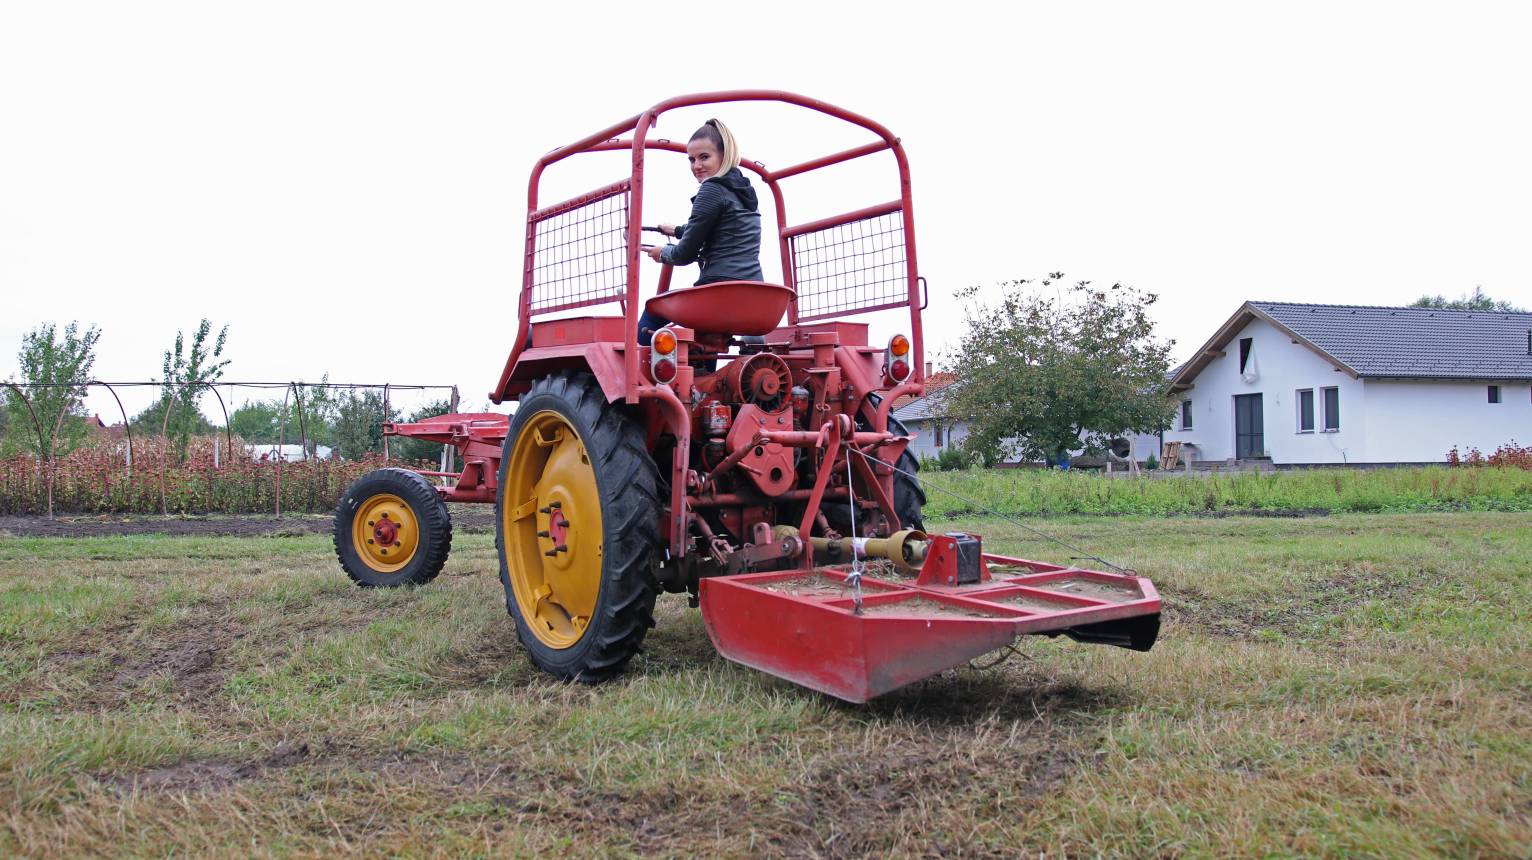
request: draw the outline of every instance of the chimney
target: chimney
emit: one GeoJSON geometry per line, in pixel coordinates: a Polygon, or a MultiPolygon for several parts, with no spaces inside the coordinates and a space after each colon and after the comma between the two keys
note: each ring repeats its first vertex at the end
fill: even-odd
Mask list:
{"type": "MultiPolygon", "coordinates": [[[[932,374],[932,362],[926,360],[924,367],[924,376],[929,378],[932,374]]],[[[1529,354],[1532,354],[1532,332],[1529,332],[1529,354]]]]}

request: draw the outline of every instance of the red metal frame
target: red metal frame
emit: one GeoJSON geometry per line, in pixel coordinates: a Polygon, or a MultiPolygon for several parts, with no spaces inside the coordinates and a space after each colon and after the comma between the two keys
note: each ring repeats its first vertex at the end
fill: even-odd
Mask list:
{"type": "MultiPolygon", "coordinates": [[[[627,294],[623,298],[627,337],[622,357],[625,374],[623,399],[630,404],[643,399],[664,397],[642,380],[636,337],[637,321],[640,312],[640,255],[645,159],[648,150],[685,153],[685,145],[664,139],[648,140],[649,132],[663,113],[685,107],[742,102],[777,102],[804,108],[859,126],[874,134],[878,140],[772,171],[759,161],[742,159],[741,167],[757,174],[772,192],[779,227],[778,244],[785,286],[794,287],[792,254],[788,241],[796,235],[897,211],[902,215],[914,374],[910,382],[917,386],[923,381],[924,359],[913,200],[908,160],[898,137],[881,124],[844,108],[794,93],[775,90],[732,90],[680,96],[662,101],[647,110],[544,155],[533,167],[528,188],[528,222],[518,329],[509,358],[490,398],[497,403],[513,395],[512,377],[522,352],[533,316],[594,303],[582,302],[532,312],[533,262],[535,255],[535,224],[542,219],[626,189],[630,191],[627,260],[627,294]],[[789,227],[781,180],[885,151],[894,153],[901,193],[898,200],[803,225],[789,227]],[[588,193],[539,209],[539,190],[542,173],[550,166],[576,154],[627,150],[631,152],[631,177],[588,193]]],[[[888,304],[834,314],[842,316],[899,306],[888,304]]],[[[789,323],[799,323],[796,301],[789,309],[789,323]]]]}
{"type": "Polygon", "coordinates": [[[857,704],[1003,647],[1022,635],[1066,635],[1086,641],[1107,641],[1144,651],[1157,634],[1161,600],[1152,583],[1143,577],[1098,572],[988,554],[983,555],[983,580],[970,585],[944,585],[938,575],[943,565],[938,537],[916,582],[863,577],[860,582],[860,607],[845,566],[707,578],[701,582],[703,616],[715,648],[728,659],[857,704]],[[1002,578],[990,574],[992,565],[1026,569],[1024,574],[1002,578]],[[1069,587],[1083,583],[1101,586],[1100,594],[1070,594],[1069,587]]]}

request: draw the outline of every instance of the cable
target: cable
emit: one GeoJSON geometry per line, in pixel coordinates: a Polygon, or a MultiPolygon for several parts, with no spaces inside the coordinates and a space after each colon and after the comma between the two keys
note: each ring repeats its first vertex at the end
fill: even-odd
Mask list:
{"type": "Polygon", "coordinates": [[[918,481],[926,487],[937,490],[964,502],[984,512],[1017,526],[1038,536],[1080,554],[1070,557],[1070,561],[1077,560],[1095,561],[1125,575],[1138,575],[1136,570],[1117,565],[1052,535],[1046,533],[1014,518],[1009,517],[982,504],[945,488],[920,479],[919,475],[903,470],[895,465],[868,454],[853,446],[848,446],[850,450],[854,451],[868,461],[876,463],[918,481]]]}

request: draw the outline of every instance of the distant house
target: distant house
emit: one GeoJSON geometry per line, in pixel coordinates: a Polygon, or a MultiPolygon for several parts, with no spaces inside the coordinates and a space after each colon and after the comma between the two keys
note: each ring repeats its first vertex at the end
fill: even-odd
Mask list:
{"type": "Polygon", "coordinates": [[[1170,390],[1179,408],[1164,441],[1181,441],[1192,460],[1219,461],[1269,458],[1276,465],[1335,464],[1397,464],[1442,462],[1451,447],[1477,447],[1487,452],[1513,439],[1532,442],[1532,314],[1409,308],[1254,302],[1246,302],[1171,379],[1170,390]]]}
{"type": "MultiPolygon", "coordinates": [[[[958,386],[955,373],[927,375],[925,395],[919,397],[903,398],[895,403],[892,415],[916,435],[907,449],[916,457],[936,457],[945,449],[960,445],[969,433],[968,422],[948,418],[948,401],[958,386]]],[[[1157,434],[1129,434],[1133,455],[1140,463],[1160,451],[1160,440],[1157,434]]],[[[1085,465],[1099,466],[1105,463],[1105,457],[1097,457],[1081,463],[1085,465]]]]}
{"type": "Polygon", "coordinates": [[[928,367],[925,382],[925,393],[920,396],[904,396],[895,401],[891,414],[916,435],[907,449],[917,458],[938,456],[944,448],[960,443],[967,434],[967,423],[948,419],[946,412],[946,391],[956,382],[956,375],[951,373],[931,373],[928,367]]]}
{"type": "MultiPolygon", "coordinates": [[[[287,444],[281,445],[261,443],[247,443],[244,450],[251,459],[264,462],[280,460],[287,462],[295,462],[305,460],[304,449],[301,444],[287,444]]],[[[315,459],[329,459],[333,453],[331,447],[317,444],[310,447],[315,459]]]]}

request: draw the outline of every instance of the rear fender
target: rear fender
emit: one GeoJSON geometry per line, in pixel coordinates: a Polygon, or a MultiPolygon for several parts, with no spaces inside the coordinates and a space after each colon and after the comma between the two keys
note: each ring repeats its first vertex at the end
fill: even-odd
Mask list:
{"type": "Polygon", "coordinates": [[[623,361],[623,347],[614,343],[588,343],[545,347],[532,347],[522,351],[511,368],[497,400],[516,399],[530,389],[532,383],[538,379],[561,370],[572,369],[589,371],[610,403],[626,396],[626,371],[623,361]]]}

